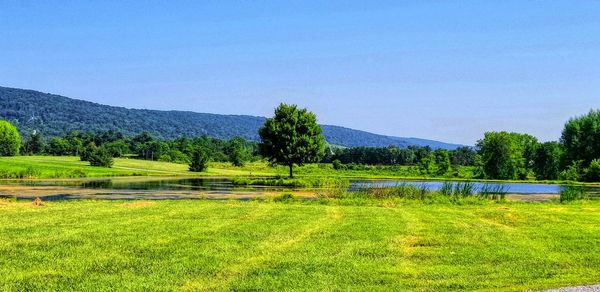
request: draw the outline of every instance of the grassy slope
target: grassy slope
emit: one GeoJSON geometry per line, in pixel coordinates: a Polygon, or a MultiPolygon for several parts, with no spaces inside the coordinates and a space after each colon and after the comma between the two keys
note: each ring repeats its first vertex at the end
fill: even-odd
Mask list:
{"type": "Polygon", "coordinates": [[[31,156],[18,156],[16,157],[0,157],[0,171],[10,172],[14,173],[25,170],[29,167],[40,171],[41,172],[38,178],[61,178],[68,177],[76,171],[82,171],[88,177],[119,176],[149,175],[150,176],[182,176],[205,175],[225,176],[248,175],[274,175],[274,172],[261,163],[252,164],[243,169],[235,168],[223,163],[213,163],[211,168],[207,172],[201,173],[188,172],[188,165],[163,162],[132,159],[114,159],[114,164],[112,168],[95,167],[89,166],[89,163],[81,161],[78,157],[31,156]],[[258,171],[253,168],[259,168],[258,171]]]}
{"type": "Polygon", "coordinates": [[[503,290],[537,289],[600,282],[600,203],[587,202],[574,205],[495,203],[468,206],[411,203],[401,206],[342,206],[317,204],[222,201],[170,201],[129,203],[100,201],[59,202],[36,208],[30,203],[0,202],[0,290],[71,290],[146,289],[155,288],[191,290],[204,289],[257,289],[280,290],[285,288],[319,290],[480,289],[503,290]]]}

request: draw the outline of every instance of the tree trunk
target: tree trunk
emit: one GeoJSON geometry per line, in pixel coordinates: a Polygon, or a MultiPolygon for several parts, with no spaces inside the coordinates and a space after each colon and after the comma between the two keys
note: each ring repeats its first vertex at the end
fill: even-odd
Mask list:
{"type": "Polygon", "coordinates": [[[292,178],[293,178],[293,164],[289,164],[289,177],[292,178]]]}

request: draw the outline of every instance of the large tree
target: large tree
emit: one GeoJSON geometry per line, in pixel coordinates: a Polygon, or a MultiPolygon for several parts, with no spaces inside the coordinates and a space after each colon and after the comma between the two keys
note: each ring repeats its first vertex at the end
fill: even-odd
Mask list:
{"type": "Polygon", "coordinates": [[[481,157],[483,172],[485,178],[494,179],[526,179],[532,172],[536,150],[538,146],[537,140],[532,135],[503,132],[486,132],[484,138],[478,142],[479,153],[481,157]]]}
{"type": "Polygon", "coordinates": [[[570,119],[565,125],[561,138],[561,144],[563,145],[565,153],[565,165],[570,165],[574,162],[578,161],[582,161],[583,167],[589,166],[592,160],[600,158],[600,110],[591,110],[588,114],[570,119]]]}
{"type": "Polygon", "coordinates": [[[23,145],[22,150],[23,148],[22,154],[24,154],[33,155],[42,153],[44,150],[44,142],[40,134],[36,131],[35,130],[32,134],[27,137],[23,145]]]}
{"type": "Polygon", "coordinates": [[[68,140],[59,137],[55,137],[50,140],[50,141],[47,146],[46,152],[52,155],[59,156],[63,156],[71,154],[72,148],[68,140]]]}
{"type": "Polygon", "coordinates": [[[537,149],[534,161],[534,170],[537,179],[542,180],[553,180],[557,179],[560,173],[561,167],[561,161],[563,153],[562,147],[559,143],[555,142],[545,142],[540,145],[537,149]]]}
{"type": "Polygon", "coordinates": [[[0,120],[0,156],[13,156],[18,155],[21,145],[21,139],[17,130],[12,124],[4,120],[0,120]]]}
{"type": "Polygon", "coordinates": [[[260,149],[262,155],[268,159],[271,163],[289,166],[289,177],[293,178],[293,165],[301,166],[306,163],[317,162],[324,154],[325,141],[322,135],[322,129],[317,123],[316,116],[306,109],[300,109],[295,105],[289,105],[282,103],[275,110],[275,116],[266,120],[265,124],[260,128],[259,133],[261,138],[260,149]]]}
{"type": "Polygon", "coordinates": [[[246,144],[248,143],[241,137],[235,137],[230,140],[226,149],[228,156],[230,162],[235,166],[239,167],[244,166],[245,162],[249,160],[251,155],[249,149],[246,144]]]}

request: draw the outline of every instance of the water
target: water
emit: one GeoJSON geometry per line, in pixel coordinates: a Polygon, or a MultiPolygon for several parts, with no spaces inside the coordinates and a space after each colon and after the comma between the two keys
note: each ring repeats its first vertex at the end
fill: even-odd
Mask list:
{"type": "MultiPolygon", "coordinates": [[[[134,200],[138,199],[159,200],[192,199],[249,199],[264,196],[270,193],[278,193],[291,190],[293,188],[264,186],[235,186],[230,179],[224,178],[159,178],[138,177],[134,178],[73,179],[69,180],[24,180],[0,181],[0,197],[15,197],[19,200],[32,200],[38,196],[46,200],[94,199],[111,200],[134,200]]],[[[540,198],[556,197],[563,186],[557,185],[534,183],[496,183],[474,182],[474,190],[478,191],[485,187],[495,189],[499,186],[509,194],[525,195],[540,198]]],[[[413,185],[431,190],[439,190],[444,182],[436,181],[390,180],[350,180],[349,191],[371,186],[393,186],[401,184],[413,185]]],[[[599,192],[600,188],[589,188],[590,191],[599,192]]],[[[306,196],[310,197],[308,190],[306,196]]]]}
{"type": "MultiPolygon", "coordinates": [[[[544,184],[534,183],[498,183],[476,182],[472,182],[476,191],[480,190],[486,187],[489,189],[496,189],[500,188],[508,193],[515,194],[559,194],[562,187],[561,185],[544,184]]],[[[444,182],[438,181],[420,181],[398,180],[368,180],[358,181],[359,180],[351,182],[351,189],[357,189],[362,187],[377,186],[395,186],[401,184],[410,185],[420,187],[425,187],[429,190],[435,191],[436,190],[440,190],[444,182]]]]}

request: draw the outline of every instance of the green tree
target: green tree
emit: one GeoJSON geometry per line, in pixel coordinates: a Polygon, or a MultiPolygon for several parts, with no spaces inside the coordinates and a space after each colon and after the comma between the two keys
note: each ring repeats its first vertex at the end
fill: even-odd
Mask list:
{"type": "Polygon", "coordinates": [[[534,160],[534,164],[533,168],[537,179],[542,180],[553,180],[558,179],[560,173],[561,167],[561,163],[563,152],[561,145],[557,142],[548,142],[540,144],[537,149],[536,154],[534,160]]]}
{"type": "Polygon", "coordinates": [[[112,167],[113,163],[113,159],[112,157],[107,150],[103,147],[99,147],[94,150],[89,157],[89,161],[91,166],[108,167],[108,168],[112,167]]]}
{"type": "Polygon", "coordinates": [[[23,150],[24,154],[33,155],[42,153],[45,147],[44,144],[43,140],[41,136],[37,131],[33,131],[33,133],[27,137],[23,145],[23,150]]]}
{"type": "Polygon", "coordinates": [[[587,182],[600,182],[600,159],[595,159],[591,161],[589,166],[585,169],[584,178],[587,182]]]}
{"type": "Polygon", "coordinates": [[[436,166],[436,175],[441,176],[445,175],[450,169],[451,166],[449,154],[447,150],[442,149],[438,149],[433,152],[433,153],[436,166]]]}
{"type": "Polygon", "coordinates": [[[433,153],[429,153],[428,155],[422,158],[419,162],[418,166],[420,173],[427,175],[430,175],[434,174],[438,172],[437,164],[435,162],[435,156],[433,153]]]}
{"type": "Polygon", "coordinates": [[[517,170],[517,175],[519,179],[527,179],[531,178],[533,179],[535,175],[533,170],[536,156],[537,150],[540,146],[540,144],[536,138],[528,134],[511,133],[518,150],[521,154],[522,158],[521,160],[522,164],[520,164],[517,170]]]}
{"type": "Polygon", "coordinates": [[[582,161],[584,168],[590,165],[591,161],[600,157],[600,110],[591,110],[588,114],[570,119],[565,125],[561,137],[561,143],[564,148],[565,165],[570,165],[575,161],[582,161]]]}
{"type": "Polygon", "coordinates": [[[71,146],[70,144],[66,139],[58,137],[53,137],[50,141],[47,146],[46,152],[49,154],[57,156],[62,156],[69,155],[71,152],[71,146]]]}
{"type": "Polygon", "coordinates": [[[243,138],[239,137],[235,137],[230,140],[227,148],[227,152],[229,160],[233,165],[239,167],[243,166],[249,160],[250,156],[249,148],[246,146],[246,142],[243,138]]]}
{"type": "Polygon", "coordinates": [[[71,147],[70,151],[72,155],[79,156],[80,154],[83,149],[83,142],[81,138],[77,137],[68,137],[66,138],[69,143],[71,147]]]}
{"type": "Polygon", "coordinates": [[[181,163],[188,163],[190,162],[190,158],[185,154],[179,150],[175,149],[171,149],[171,150],[164,154],[160,156],[159,160],[162,161],[166,162],[181,163]]]}
{"type": "Polygon", "coordinates": [[[317,123],[316,116],[306,109],[300,109],[295,105],[288,105],[283,103],[276,108],[274,117],[267,119],[264,125],[260,128],[259,133],[261,138],[260,149],[261,154],[268,159],[271,163],[289,166],[289,177],[293,178],[293,165],[301,166],[306,163],[317,162],[324,154],[325,139],[322,136],[322,129],[317,123]]]}
{"type": "Polygon", "coordinates": [[[474,165],[476,152],[471,148],[473,147],[463,146],[465,147],[460,147],[450,152],[450,156],[451,164],[453,165],[470,166],[474,165]]]}
{"type": "Polygon", "coordinates": [[[81,151],[80,156],[80,160],[83,161],[90,161],[90,158],[95,151],[96,151],[98,147],[96,146],[94,142],[89,142],[83,150],[81,151]]]}
{"type": "Polygon", "coordinates": [[[207,169],[209,163],[210,157],[207,151],[204,149],[200,147],[196,147],[192,152],[190,160],[189,169],[190,171],[195,172],[201,172],[207,169]]]}
{"type": "Polygon", "coordinates": [[[121,157],[129,152],[129,147],[125,141],[121,140],[117,140],[115,141],[109,142],[103,145],[103,146],[108,152],[112,157],[121,157]]]}
{"type": "Polygon", "coordinates": [[[579,181],[582,177],[583,176],[582,171],[583,173],[582,166],[582,161],[574,161],[560,173],[559,177],[561,180],[574,181],[579,181]]]}
{"type": "Polygon", "coordinates": [[[483,176],[490,179],[515,179],[519,178],[523,179],[527,177],[533,165],[533,159],[536,147],[537,141],[534,137],[524,134],[501,132],[486,132],[483,139],[478,141],[477,145],[481,159],[483,176]]]}
{"type": "Polygon", "coordinates": [[[21,145],[21,139],[17,130],[12,124],[4,120],[0,120],[0,156],[14,156],[18,155],[21,145]]]}

